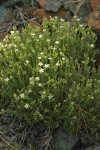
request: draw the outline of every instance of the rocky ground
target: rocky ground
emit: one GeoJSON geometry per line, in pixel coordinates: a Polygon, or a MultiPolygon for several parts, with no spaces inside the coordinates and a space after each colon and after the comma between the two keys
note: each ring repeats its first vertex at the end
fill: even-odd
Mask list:
{"type": "MultiPolygon", "coordinates": [[[[81,22],[85,24],[85,26],[91,26],[93,31],[96,33],[98,38],[96,42],[96,47],[100,49],[100,0],[45,0],[0,0],[0,37],[1,41],[7,34],[10,34],[10,32],[15,26],[20,31],[21,28],[24,27],[29,24],[34,28],[34,25],[37,25],[42,26],[42,21],[45,16],[48,20],[51,17],[49,16],[53,17],[57,16],[59,19],[62,18],[66,21],[71,22],[71,20],[73,16],[77,16],[81,18],[81,22]]],[[[51,129],[46,128],[44,124],[41,123],[37,125],[38,124],[31,125],[29,126],[24,124],[21,120],[10,115],[6,115],[4,116],[0,115],[0,149],[3,150],[14,150],[12,149],[19,150],[100,150],[100,141],[99,136],[98,134],[94,132],[90,136],[88,133],[84,135],[84,132],[80,131],[81,132],[77,134],[79,135],[74,135],[67,133],[64,129],[60,128],[59,127],[56,131],[52,131],[51,129]],[[34,147],[33,149],[31,145],[31,143],[34,147]]],[[[100,65],[100,55],[98,55],[97,60],[97,65],[100,65]]]]}

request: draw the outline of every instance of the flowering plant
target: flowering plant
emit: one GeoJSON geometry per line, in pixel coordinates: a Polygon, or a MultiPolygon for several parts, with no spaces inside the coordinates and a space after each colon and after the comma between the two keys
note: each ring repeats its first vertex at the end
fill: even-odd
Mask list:
{"type": "Polygon", "coordinates": [[[79,19],[74,18],[71,24],[62,20],[58,20],[57,18],[51,18],[49,22],[44,18],[43,25],[43,31],[37,26],[33,29],[29,26],[24,29],[21,38],[19,35],[18,31],[13,31],[10,37],[6,37],[3,42],[0,43],[0,85],[1,89],[0,92],[1,98],[0,102],[3,110],[7,110],[23,118],[30,123],[36,121],[41,121],[42,120],[50,125],[59,124],[69,127],[73,130],[78,130],[85,125],[85,128],[98,128],[100,123],[100,98],[100,79],[99,77],[100,73],[100,69],[96,70],[94,66],[94,57],[96,53],[94,49],[94,44],[96,39],[95,35],[90,28],[85,29],[85,26],[80,24],[79,19]]]}

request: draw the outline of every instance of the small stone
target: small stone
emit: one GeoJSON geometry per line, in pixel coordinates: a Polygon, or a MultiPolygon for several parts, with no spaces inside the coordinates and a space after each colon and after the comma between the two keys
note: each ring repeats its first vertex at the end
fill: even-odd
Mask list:
{"type": "Polygon", "coordinates": [[[78,142],[78,138],[77,137],[73,135],[68,133],[62,129],[58,129],[57,132],[56,130],[52,137],[51,142],[50,146],[51,144],[51,149],[54,150],[69,150],[73,149],[74,150],[74,148],[78,142]]]}
{"type": "Polygon", "coordinates": [[[94,11],[96,12],[92,12],[89,16],[88,21],[87,25],[88,24],[89,27],[90,25],[92,29],[96,32],[100,32],[100,11],[94,11]]]}
{"type": "Polygon", "coordinates": [[[34,20],[36,21],[41,24],[42,24],[43,19],[44,17],[48,19],[49,21],[50,17],[54,18],[56,16],[59,18],[57,19],[62,19],[60,18],[65,19],[66,17],[66,11],[60,10],[59,11],[54,13],[55,12],[48,12],[44,9],[37,9],[33,11],[33,16],[38,18],[34,20]]]}
{"type": "Polygon", "coordinates": [[[96,145],[89,147],[84,150],[100,150],[100,145],[96,145]]]}
{"type": "Polygon", "coordinates": [[[100,5],[96,7],[96,11],[100,11],[100,5]]]}
{"type": "Polygon", "coordinates": [[[97,7],[100,6],[100,0],[90,0],[90,3],[92,11],[98,10],[97,9],[97,7]]]}
{"type": "Polygon", "coordinates": [[[29,5],[30,6],[32,1],[30,0],[9,0],[3,4],[5,5],[3,6],[10,7],[14,6],[20,2],[21,2],[25,5],[29,5]]]}
{"type": "Polygon", "coordinates": [[[46,10],[49,11],[57,12],[60,8],[62,3],[60,2],[62,1],[54,0],[46,0],[46,10]]]}
{"type": "MultiPolygon", "coordinates": [[[[0,6],[0,25],[11,20],[12,20],[13,15],[12,14],[13,11],[12,8],[7,8],[4,6],[0,6]]],[[[0,27],[1,29],[1,25],[0,27]]]]}
{"type": "Polygon", "coordinates": [[[38,2],[42,8],[45,8],[46,6],[46,0],[36,0],[36,2],[38,2]]]}
{"type": "Polygon", "coordinates": [[[77,4],[76,9],[74,15],[79,17],[80,19],[81,17],[81,22],[84,23],[87,21],[87,17],[91,12],[90,5],[90,1],[88,0],[83,0],[81,1],[77,4]]]}

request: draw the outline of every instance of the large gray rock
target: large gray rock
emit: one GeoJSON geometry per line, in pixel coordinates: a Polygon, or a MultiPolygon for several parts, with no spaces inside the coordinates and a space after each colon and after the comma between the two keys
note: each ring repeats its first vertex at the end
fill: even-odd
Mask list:
{"type": "Polygon", "coordinates": [[[24,4],[31,5],[32,0],[7,0],[9,1],[5,0],[7,1],[3,4],[7,7],[11,7],[17,4],[17,3],[22,2],[24,4]]]}
{"type": "Polygon", "coordinates": [[[57,12],[61,6],[61,1],[57,0],[46,0],[46,8],[44,8],[48,11],[50,11],[57,12]]]}
{"type": "Polygon", "coordinates": [[[51,142],[50,146],[51,144],[51,149],[54,150],[69,150],[73,149],[74,150],[74,146],[75,148],[78,142],[78,137],[72,135],[68,133],[64,130],[60,129],[59,129],[53,134],[51,142]]]}
{"type": "Polygon", "coordinates": [[[91,11],[90,7],[91,9],[90,4],[90,0],[82,0],[81,2],[76,5],[76,9],[75,10],[74,15],[79,16],[77,17],[81,18],[82,23],[83,22],[86,22],[87,20],[88,15],[92,12],[91,11]]]}
{"type": "Polygon", "coordinates": [[[86,149],[86,148],[96,144],[97,141],[96,140],[95,136],[91,135],[85,135],[85,132],[82,136],[81,134],[81,144],[84,149],[86,149]]]}
{"type": "Polygon", "coordinates": [[[12,18],[12,16],[13,12],[12,14],[13,10],[11,8],[7,8],[3,6],[0,6],[0,25],[8,21],[12,18]]]}
{"type": "Polygon", "coordinates": [[[100,150],[100,143],[99,145],[95,145],[87,148],[84,150],[100,150]]]}

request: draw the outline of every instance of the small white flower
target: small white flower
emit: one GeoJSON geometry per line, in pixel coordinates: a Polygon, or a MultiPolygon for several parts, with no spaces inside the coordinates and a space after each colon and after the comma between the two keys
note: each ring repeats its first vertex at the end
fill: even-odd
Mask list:
{"type": "Polygon", "coordinates": [[[26,63],[29,64],[29,60],[26,60],[26,63]]]}
{"type": "Polygon", "coordinates": [[[37,39],[37,42],[39,42],[39,39],[37,39]]]}
{"type": "Polygon", "coordinates": [[[43,29],[43,32],[47,31],[45,30],[47,29],[43,29]]]}
{"type": "Polygon", "coordinates": [[[46,64],[45,63],[44,68],[47,68],[51,65],[47,64],[46,64]]]}
{"type": "Polygon", "coordinates": [[[38,57],[39,61],[42,57],[38,57]]]}
{"type": "Polygon", "coordinates": [[[63,22],[64,22],[64,19],[61,18],[60,21],[63,22]]]}
{"type": "Polygon", "coordinates": [[[49,100],[53,98],[53,95],[51,94],[48,96],[49,100]]]}
{"type": "Polygon", "coordinates": [[[44,72],[44,69],[40,69],[39,72],[42,73],[44,72]]]}
{"type": "Polygon", "coordinates": [[[80,21],[79,17],[78,19],[77,17],[77,21],[80,21]]]}
{"type": "Polygon", "coordinates": [[[15,43],[14,45],[15,49],[17,46],[15,43]]]}
{"type": "Polygon", "coordinates": [[[30,81],[34,80],[34,77],[30,77],[29,79],[30,81]]]}
{"type": "Polygon", "coordinates": [[[77,119],[77,116],[74,116],[73,119],[77,119]]]}
{"type": "Polygon", "coordinates": [[[42,83],[39,83],[38,86],[41,87],[42,87],[42,83]]]}
{"type": "Polygon", "coordinates": [[[72,100],[71,105],[75,105],[75,104],[72,100]]]}
{"type": "Polygon", "coordinates": [[[45,90],[43,93],[44,94],[46,94],[45,90]]]}
{"type": "Polygon", "coordinates": [[[14,44],[9,44],[9,46],[12,46],[14,44]]]}
{"type": "Polygon", "coordinates": [[[61,42],[57,41],[56,40],[55,44],[59,44],[61,42]]]}
{"type": "Polygon", "coordinates": [[[85,25],[80,24],[79,27],[83,27],[85,25]]]}
{"type": "Polygon", "coordinates": [[[38,77],[36,77],[35,80],[38,81],[41,79],[38,77]]]}
{"type": "Polygon", "coordinates": [[[62,27],[64,26],[60,26],[60,29],[64,28],[62,27]]]}
{"type": "Polygon", "coordinates": [[[72,16],[76,19],[78,17],[76,16],[72,16]]]}
{"type": "Polygon", "coordinates": [[[29,80],[30,80],[30,84],[33,85],[34,85],[34,77],[30,77],[29,80]]]}
{"type": "Polygon", "coordinates": [[[50,42],[50,39],[47,39],[47,42],[50,42]]]}
{"type": "Polygon", "coordinates": [[[24,108],[25,106],[26,110],[29,106],[29,104],[25,104],[24,108]]]}
{"type": "Polygon", "coordinates": [[[5,48],[6,47],[9,45],[5,44],[5,48]]]}
{"type": "Polygon", "coordinates": [[[60,66],[60,65],[57,61],[56,66],[60,66]]]}
{"type": "Polygon", "coordinates": [[[52,58],[50,57],[47,59],[52,60],[52,58]]]}
{"type": "Polygon", "coordinates": [[[47,58],[47,56],[44,56],[44,58],[47,58]]]}
{"type": "Polygon", "coordinates": [[[42,95],[42,98],[45,98],[46,96],[46,92],[44,91],[42,95]]]}
{"type": "Polygon", "coordinates": [[[91,44],[90,47],[93,48],[94,46],[94,44],[91,44]]]}
{"type": "Polygon", "coordinates": [[[30,88],[28,92],[31,93],[32,91],[30,88]]]}
{"type": "Polygon", "coordinates": [[[32,36],[35,36],[35,33],[31,33],[32,36]]]}
{"type": "Polygon", "coordinates": [[[58,19],[57,15],[56,17],[55,15],[55,19],[58,19]]]}
{"type": "Polygon", "coordinates": [[[14,32],[15,31],[10,31],[13,36],[14,32]]]}
{"type": "Polygon", "coordinates": [[[43,63],[39,62],[41,63],[38,63],[39,66],[43,66],[43,63]]]}
{"type": "Polygon", "coordinates": [[[47,96],[43,95],[42,94],[41,98],[45,98],[47,96]]]}
{"type": "Polygon", "coordinates": [[[61,55],[64,53],[60,52],[60,56],[61,55]]]}
{"type": "Polygon", "coordinates": [[[17,49],[15,49],[15,52],[19,50],[17,49]]]}
{"type": "Polygon", "coordinates": [[[55,50],[58,48],[54,47],[51,49],[55,50]]]}
{"type": "Polygon", "coordinates": [[[21,96],[19,97],[24,98],[25,96],[25,94],[23,93],[19,95],[21,96]]]}
{"type": "Polygon", "coordinates": [[[62,58],[63,62],[65,59],[66,58],[62,58]]]}
{"type": "Polygon", "coordinates": [[[44,36],[40,34],[39,37],[40,39],[44,36]]]}
{"type": "Polygon", "coordinates": [[[44,53],[42,52],[39,54],[44,55],[44,53]]]}
{"type": "Polygon", "coordinates": [[[67,102],[66,98],[64,101],[65,102],[67,102]]]}
{"type": "Polygon", "coordinates": [[[7,83],[9,80],[8,76],[5,80],[7,83]]]}

